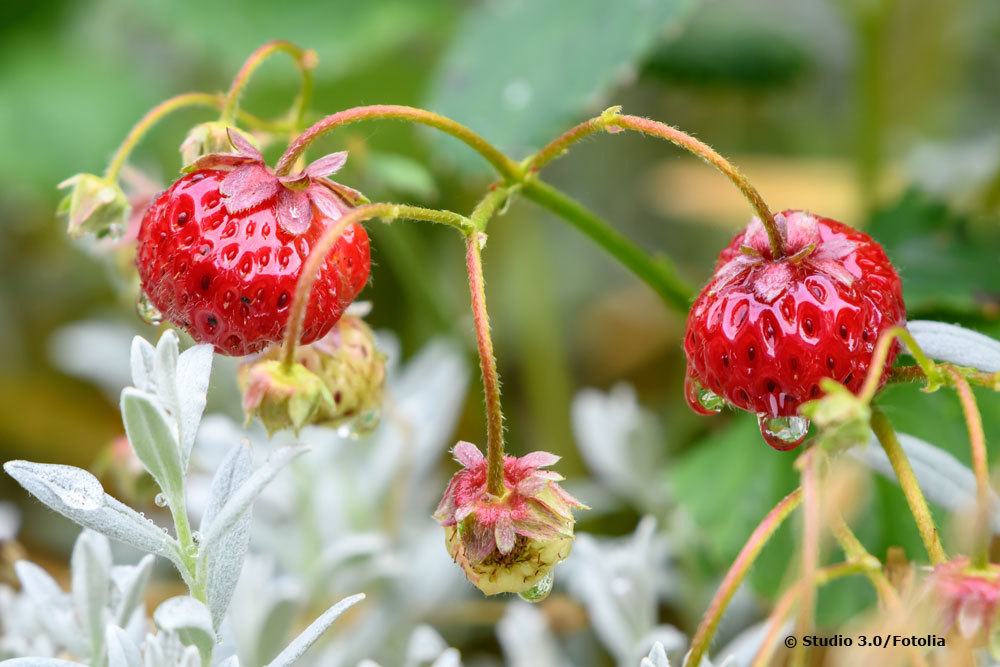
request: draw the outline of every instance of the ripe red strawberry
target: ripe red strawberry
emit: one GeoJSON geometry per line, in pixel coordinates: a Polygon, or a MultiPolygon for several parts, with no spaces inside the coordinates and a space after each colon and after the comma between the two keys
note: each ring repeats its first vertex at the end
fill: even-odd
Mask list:
{"type": "MultiPolygon", "coordinates": [[[[866,377],[878,337],[888,328],[906,323],[900,280],[881,247],[870,236],[833,220],[798,211],[787,211],[775,216],[785,242],[785,256],[774,261],[764,226],[757,218],[721,252],[713,277],[694,301],[688,317],[685,346],[688,364],[687,397],[693,409],[701,413],[711,412],[721,403],[712,393],[743,409],[760,415],[762,419],[795,416],[801,403],[820,396],[819,380],[829,376],[857,394],[866,377]]],[[[767,438],[769,444],[782,450],[796,446],[802,438],[767,438]]],[[[885,380],[899,347],[894,345],[881,378],[885,380]]]]}
{"type": "MultiPolygon", "coordinates": [[[[254,353],[281,339],[301,269],[310,251],[327,226],[361,197],[357,192],[322,177],[343,165],[345,153],[317,160],[301,174],[280,179],[265,166],[258,151],[234,134],[238,154],[209,156],[194,164],[194,172],[182,177],[155,200],[146,213],[140,229],[136,262],[145,296],[167,320],[185,329],[196,341],[213,344],[218,352],[235,356],[254,353]]],[[[369,240],[363,227],[354,224],[345,231],[328,255],[310,296],[301,342],[308,343],[325,335],[363,288],[370,274],[369,240]]]]}

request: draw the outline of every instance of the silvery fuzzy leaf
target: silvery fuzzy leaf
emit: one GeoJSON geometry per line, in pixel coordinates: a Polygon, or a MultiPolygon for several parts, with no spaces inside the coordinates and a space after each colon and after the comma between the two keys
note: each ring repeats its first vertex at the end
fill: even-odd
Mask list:
{"type": "Polygon", "coordinates": [[[264,465],[257,469],[229,498],[204,531],[199,559],[203,559],[209,551],[208,547],[212,545],[230,530],[252,507],[253,503],[262,491],[287,464],[296,457],[309,450],[305,447],[288,446],[275,451],[264,465]]]}
{"type": "Polygon", "coordinates": [[[17,481],[30,493],[50,508],[77,523],[142,551],[166,558],[181,568],[180,561],[175,542],[156,525],[130,508],[105,493],[99,481],[87,471],[70,466],[19,461],[10,461],[4,464],[4,470],[17,481]]]}
{"type": "Polygon", "coordinates": [[[365,557],[373,557],[389,548],[389,540],[386,535],[379,533],[360,533],[346,535],[328,545],[320,555],[319,576],[324,577],[331,576],[336,569],[343,564],[356,558],[365,557]]]}
{"type": "Polygon", "coordinates": [[[135,566],[117,566],[112,568],[111,573],[112,580],[118,592],[118,597],[114,612],[114,621],[120,626],[125,627],[137,609],[139,609],[144,599],[146,587],[149,581],[154,563],[154,557],[146,554],[135,566]]]}
{"type": "Polygon", "coordinates": [[[659,625],[637,641],[633,652],[637,660],[648,654],[652,654],[658,645],[666,653],[679,652],[687,646],[688,641],[686,636],[674,626],[668,625],[659,625]]]}
{"type": "Polygon", "coordinates": [[[234,655],[226,659],[216,665],[216,667],[240,667],[240,662],[238,656],[234,655]]]}
{"type": "Polygon", "coordinates": [[[642,659],[639,667],[670,667],[665,648],[661,643],[656,642],[650,650],[647,656],[642,659]]]}
{"type": "Polygon", "coordinates": [[[454,648],[447,648],[431,665],[431,667],[461,667],[461,656],[459,651],[454,648]]]}
{"type": "Polygon", "coordinates": [[[87,667],[82,663],[75,662],[54,658],[31,657],[24,657],[6,660],[0,663],[4,667],[87,667]]]}
{"type": "Polygon", "coordinates": [[[590,468],[597,477],[620,496],[635,501],[643,510],[656,512],[663,509],[667,501],[665,484],[661,478],[662,462],[656,454],[662,450],[663,435],[653,416],[640,407],[633,388],[621,383],[607,393],[588,388],[578,393],[573,402],[572,411],[574,433],[581,452],[590,468]]]}
{"type": "Polygon", "coordinates": [[[246,560],[226,620],[242,661],[249,665],[262,665],[275,656],[279,647],[286,644],[295,613],[301,608],[304,595],[302,586],[290,575],[277,574],[274,561],[271,557],[250,555],[246,560]]]}
{"type": "Polygon", "coordinates": [[[183,494],[183,475],[176,426],[159,406],[155,396],[135,388],[127,388],[122,391],[120,407],[127,436],[137,456],[158,484],[172,504],[179,501],[183,494]]]}
{"type": "Polygon", "coordinates": [[[92,661],[99,662],[103,653],[104,645],[105,628],[109,619],[108,608],[111,579],[110,574],[112,560],[109,543],[106,537],[90,530],[83,530],[77,540],[71,555],[72,595],[79,622],[85,635],[89,638],[90,646],[89,654],[92,661]]]}
{"type": "Polygon", "coordinates": [[[354,605],[365,598],[365,594],[357,594],[342,600],[331,607],[314,621],[273,660],[269,663],[268,667],[286,667],[295,663],[318,639],[341,614],[354,605]]]}
{"type": "MultiPolygon", "coordinates": [[[[246,511],[234,524],[211,545],[203,545],[207,567],[207,600],[215,629],[219,628],[224,617],[240,574],[249,544],[252,513],[246,511]]],[[[202,517],[201,524],[203,531],[209,527],[225,504],[250,475],[253,456],[249,442],[234,446],[213,477],[210,500],[202,517]]]]}
{"type": "Polygon", "coordinates": [[[175,634],[183,645],[196,648],[195,655],[210,655],[215,644],[216,636],[214,631],[210,612],[204,604],[190,596],[177,596],[163,602],[154,610],[153,621],[162,632],[175,634]]]}
{"type": "Polygon", "coordinates": [[[435,660],[449,648],[447,644],[437,631],[429,625],[421,624],[414,629],[408,641],[404,667],[415,667],[435,660]]]}
{"type": "Polygon", "coordinates": [[[562,655],[556,642],[550,631],[549,624],[544,614],[535,606],[521,602],[515,602],[508,605],[504,615],[497,625],[497,633],[507,664],[511,667],[559,667],[568,664],[568,660],[562,655]]]}
{"type": "MultiPolygon", "coordinates": [[[[727,643],[725,647],[715,653],[726,657],[721,667],[732,661],[734,665],[750,665],[757,654],[767,634],[770,624],[770,619],[766,619],[747,628],[727,643]]],[[[778,636],[785,636],[793,632],[794,622],[789,620],[783,626],[778,636]]]]}
{"type": "Polygon", "coordinates": [[[118,626],[108,624],[105,635],[105,642],[107,649],[108,667],[142,667],[142,657],[139,649],[128,634],[118,626]]]}
{"type": "Polygon", "coordinates": [[[183,352],[179,353],[179,340],[174,330],[166,330],[155,348],[139,336],[133,340],[131,359],[133,383],[136,388],[155,396],[161,408],[170,419],[177,437],[181,470],[186,471],[191,450],[206,403],[206,398],[214,351],[210,345],[196,345],[183,352]]]}
{"type": "MultiPolygon", "coordinates": [[[[923,492],[929,500],[952,512],[963,511],[976,505],[976,483],[974,473],[948,452],[913,436],[902,433],[897,433],[900,444],[907,456],[923,492]]],[[[856,447],[848,450],[848,454],[892,481],[897,481],[891,464],[874,434],[865,447],[856,447]]],[[[1000,499],[995,492],[991,492],[993,500],[992,525],[994,533],[1000,533],[1000,499]]]]}
{"type": "Polygon", "coordinates": [[[927,355],[931,358],[963,366],[971,367],[989,373],[1000,372],[1000,342],[986,335],[955,325],[932,321],[915,321],[907,323],[907,328],[927,355]]]}
{"type": "Polygon", "coordinates": [[[35,615],[38,622],[55,642],[70,649],[77,655],[87,654],[87,646],[75,617],[70,596],[62,591],[54,579],[40,567],[30,561],[20,560],[13,565],[24,594],[31,600],[35,608],[35,615]]]}

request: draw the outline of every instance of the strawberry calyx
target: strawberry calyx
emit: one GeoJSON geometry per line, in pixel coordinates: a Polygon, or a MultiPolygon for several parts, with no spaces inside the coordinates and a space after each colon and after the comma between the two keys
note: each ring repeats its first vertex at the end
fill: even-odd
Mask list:
{"type": "Polygon", "coordinates": [[[205,169],[215,169],[229,172],[221,182],[219,190],[229,212],[247,211],[273,198],[277,199],[275,215],[278,224],[291,235],[300,235],[309,228],[313,205],[324,217],[336,221],[352,208],[368,201],[360,192],[328,178],[343,167],[348,157],[346,150],[330,154],[315,160],[298,173],[279,176],[265,162],[262,153],[240,132],[227,127],[228,138],[235,152],[209,154],[199,158],[185,168],[184,172],[193,172],[205,169]]]}

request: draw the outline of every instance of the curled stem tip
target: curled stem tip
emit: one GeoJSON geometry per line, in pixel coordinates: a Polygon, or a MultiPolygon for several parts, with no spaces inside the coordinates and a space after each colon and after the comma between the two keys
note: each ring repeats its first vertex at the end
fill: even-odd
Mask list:
{"type": "Polygon", "coordinates": [[[312,70],[316,67],[317,59],[315,51],[303,48],[284,40],[273,40],[258,47],[246,60],[236,74],[226,95],[221,114],[222,122],[233,123],[237,115],[240,96],[255,71],[272,55],[279,53],[285,53],[292,57],[301,74],[302,81],[300,91],[290,112],[292,127],[297,129],[301,125],[312,94],[313,82],[312,70]]]}
{"type": "Polygon", "coordinates": [[[487,423],[487,491],[494,496],[501,496],[504,490],[503,469],[504,447],[504,432],[499,375],[490,330],[489,316],[486,304],[485,285],[481,255],[481,232],[475,231],[466,236],[466,262],[470,288],[471,305],[479,355],[485,399],[487,423]]]}

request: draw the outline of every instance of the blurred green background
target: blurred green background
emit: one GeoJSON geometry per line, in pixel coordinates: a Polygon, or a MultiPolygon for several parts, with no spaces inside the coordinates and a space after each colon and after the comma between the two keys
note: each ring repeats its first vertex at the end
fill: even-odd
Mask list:
{"type": "MultiPolygon", "coordinates": [[[[186,90],[223,90],[245,56],[266,40],[282,37],[320,54],[313,114],[378,102],[419,105],[452,116],[520,159],[568,126],[613,104],[685,128],[735,160],[775,208],[805,208],[867,229],[885,245],[903,275],[910,318],[941,318],[1000,335],[1000,4],[989,0],[629,0],[612,4],[600,0],[223,2],[200,0],[3,2],[0,13],[0,457],[89,465],[122,429],[116,406],[90,385],[59,373],[49,359],[50,334],[66,323],[100,314],[139,325],[130,306],[117,298],[105,266],[69,242],[54,214],[57,182],[79,171],[99,172],[132,123],[156,102],[186,90]]],[[[663,449],[675,495],[705,530],[704,570],[716,576],[769,505],[795,484],[791,457],[766,450],[746,418],[730,414],[707,420],[691,414],[682,398],[684,318],[586,239],[528,202],[517,202],[491,227],[485,268],[514,452],[548,449],[564,456],[568,476],[586,474],[570,432],[570,401],[578,388],[630,381],[663,424],[663,449]]],[[[702,163],[662,143],[619,134],[590,139],[550,169],[546,176],[648,250],[669,257],[693,286],[707,279],[718,249],[752,213],[728,182],[702,163]]],[[[372,322],[399,334],[408,353],[439,333],[471,342],[461,244],[449,230],[404,223],[373,227],[373,282],[362,297],[375,303],[372,322]]],[[[323,141],[353,151],[342,179],[371,197],[468,211],[491,177],[480,162],[452,140],[397,123],[353,125],[323,141]]],[[[882,401],[899,427],[968,459],[958,403],[952,394],[923,395],[913,386],[888,390],[882,401]]],[[[166,184],[180,167],[176,148],[190,125],[212,117],[206,110],[173,115],[146,140],[132,162],[166,184]]],[[[299,84],[292,66],[279,56],[262,68],[244,99],[244,108],[264,116],[283,112],[299,84]]],[[[917,544],[899,495],[881,487],[866,535],[875,554],[891,543],[917,544]]],[[[473,393],[459,435],[481,441],[481,405],[473,393]]],[[[982,393],[988,439],[1000,440],[1000,399],[982,393]]],[[[617,535],[633,529],[636,517],[611,517],[584,528],[617,535]]],[[[783,567],[777,562],[760,575],[776,586],[783,567]]],[[[0,498],[25,497],[0,478],[0,498]]]]}

